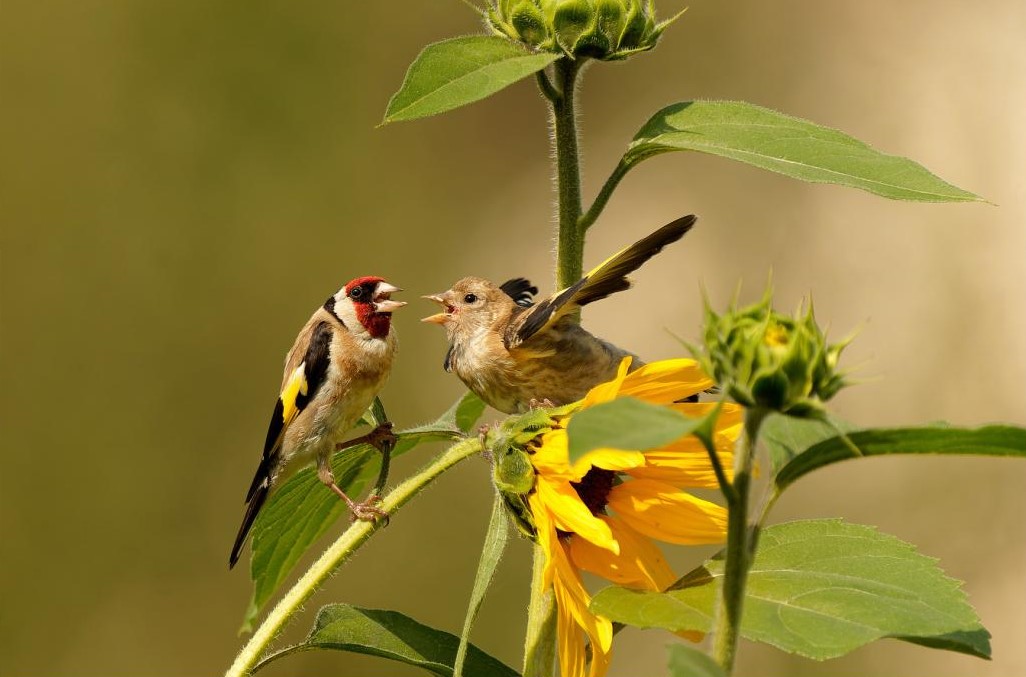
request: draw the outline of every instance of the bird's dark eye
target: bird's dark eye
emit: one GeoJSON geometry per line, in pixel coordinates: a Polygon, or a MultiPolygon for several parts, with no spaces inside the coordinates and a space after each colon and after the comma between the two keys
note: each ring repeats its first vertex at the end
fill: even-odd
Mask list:
{"type": "Polygon", "coordinates": [[[464,302],[470,304],[468,303],[473,303],[477,300],[477,296],[473,293],[469,293],[464,296],[464,302]]]}
{"type": "Polygon", "coordinates": [[[362,297],[364,290],[362,287],[356,286],[349,292],[349,296],[354,299],[358,299],[362,297]]]}

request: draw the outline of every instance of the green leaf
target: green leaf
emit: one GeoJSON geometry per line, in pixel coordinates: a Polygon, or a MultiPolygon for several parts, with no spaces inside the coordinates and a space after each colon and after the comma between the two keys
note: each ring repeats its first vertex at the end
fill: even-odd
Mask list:
{"type": "MultiPolygon", "coordinates": [[[[334,604],[323,607],[318,613],[313,629],[303,643],[276,652],[259,663],[254,672],[279,659],[298,652],[314,649],[328,649],[373,655],[420,667],[435,675],[450,676],[459,640],[452,634],[428,627],[403,614],[393,611],[364,609],[346,604],[334,604]]],[[[516,677],[518,673],[476,647],[470,646],[463,674],[469,677],[516,677]]]]}
{"type": "MultiPolygon", "coordinates": [[[[252,528],[252,555],[250,570],[254,588],[240,631],[251,632],[262,609],[278,589],[301,557],[339,518],[348,512],[344,503],[322,485],[312,466],[300,470],[272,492],[252,528]]],[[[434,423],[398,432],[396,446],[391,455],[393,459],[426,442],[454,440],[466,436],[456,421],[467,422],[474,414],[476,396],[465,395],[434,423]]],[[[337,484],[350,496],[359,496],[369,481],[375,476],[380,465],[380,455],[372,446],[364,444],[336,453],[330,461],[337,484]]],[[[377,402],[365,415],[365,421],[375,425],[384,414],[377,402]]]]}
{"type": "Polygon", "coordinates": [[[410,67],[401,88],[390,100],[382,123],[410,120],[438,114],[482,99],[544,68],[558,58],[558,54],[532,52],[518,44],[500,36],[468,36],[449,39],[429,45],[421,52],[410,67]]]}
{"type": "Polygon", "coordinates": [[[465,674],[464,668],[470,633],[484,598],[489,588],[508,541],[509,531],[509,522],[505,512],[504,502],[500,494],[496,493],[487,533],[474,583],[471,597],[461,634],[453,669],[454,677],[460,677],[465,674]]]}
{"type": "Polygon", "coordinates": [[[972,429],[938,426],[910,428],[872,429],[851,432],[844,436],[835,436],[816,443],[788,462],[778,472],[775,480],[778,493],[807,473],[830,464],[858,457],[894,454],[945,454],[1026,457],[1026,428],[1006,425],[995,425],[972,429]]]}
{"type": "MultiPolygon", "coordinates": [[[[913,546],[867,526],[847,524],[838,520],[812,520],[781,524],[764,529],[749,576],[741,632],[747,639],[768,643],[783,650],[819,660],[837,657],[875,640],[888,637],[985,658],[990,656],[989,636],[960,588],[959,582],[944,575],[934,560],[917,553],[913,546]]],[[[665,593],[647,593],[614,588],[601,591],[592,601],[592,610],[614,620],[642,627],[661,627],[675,631],[686,630],[709,631],[723,571],[722,553],[694,573],[684,588],[665,593]]]]}
{"type": "Polygon", "coordinates": [[[855,427],[851,424],[831,417],[828,421],[814,419],[800,418],[779,414],[770,414],[759,429],[759,442],[767,451],[773,475],[789,462],[815,444],[829,438],[835,437],[841,432],[851,432],[855,427]]]}
{"type": "MultiPolygon", "coordinates": [[[[250,571],[254,587],[240,632],[251,632],[259,613],[309,546],[321,537],[340,517],[348,512],[346,505],[320,482],[312,465],[301,470],[273,492],[255,521],[252,531],[252,555],[250,571]]],[[[358,496],[379,466],[377,451],[369,445],[361,445],[334,456],[331,465],[338,486],[351,496],[358,496]]]]}
{"type": "Polygon", "coordinates": [[[628,167],[657,154],[673,151],[696,151],[725,157],[805,181],[836,184],[857,188],[891,199],[933,202],[980,201],[980,197],[949,184],[911,160],[879,152],[862,142],[841,132],[771,110],[743,102],[721,101],[694,101],[674,104],[659,111],[639,131],[623,157],[628,167]]]}
{"type": "Polygon", "coordinates": [[[483,413],[487,404],[471,391],[467,391],[438,421],[451,424],[455,428],[465,433],[469,434],[477,421],[483,413]]]}
{"type": "Polygon", "coordinates": [[[727,677],[721,667],[709,656],[695,647],[682,644],[674,644],[669,646],[669,669],[671,677],[727,677]]]}
{"type": "Polygon", "coordinates": [[[705,419],[691,419],[667,407],[648,403],[632,397],[624,397],[590,407],[574,414],[570,419],[568,430],[569,461],[573,463],[590,451],[601,448],[610,448],[622,450],[644,450],[660,447],[696,430],[705,419]]]}

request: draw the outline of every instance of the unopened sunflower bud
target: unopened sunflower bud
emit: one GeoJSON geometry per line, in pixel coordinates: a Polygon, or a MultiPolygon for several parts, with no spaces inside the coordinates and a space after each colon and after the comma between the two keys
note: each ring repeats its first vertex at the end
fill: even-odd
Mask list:
{"type": "Polygon", "coordinates": [[[799,417],[813,417],[822,414],[822,405],[846,385],[844,374],[836,370],[840,354],[849,341],[828,345],[824,334],[816,323],[811,306],[804,313],[800,308],[793,317],[775,312],[771,306],[771,298],[768,294],[761,302],[744,309],[734,309],[723,315],[718,315],[707,306],[704,351],[700,357],[704,368],[734,400],[747,407],[758,407],[799,417]]]}
{"type": "Polygon", "coordinates": [[[486,12],[488,27],[495,33],[523,43],[535,49],[566,54],[571,58],[593,58],[603,60],[617,60],[624,59],[635,53],[652,49],[663,31],[674,19],[657,24],[652,0],[494,0],[486,12]]]}

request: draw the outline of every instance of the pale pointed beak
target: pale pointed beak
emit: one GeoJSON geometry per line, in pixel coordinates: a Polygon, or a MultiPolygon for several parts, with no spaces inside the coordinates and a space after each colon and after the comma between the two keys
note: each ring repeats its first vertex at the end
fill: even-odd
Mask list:
{"type": "Polygon", "coordinates": [[[402,291],[402,289],[383,281],[378,283],[372,302],[376,313],[390,313],[406,305],[406,302],[390,300],[390,294],[402,291]]]}
{"type": "Polygon", "coordinates": [[[384,300],[374,302],[375,312],[382,313],[390,313],[397,309],[407,305],[407,302],[397,301],[386,299],[384,300]]]}
{"type": "Polygon", "coordinates": [[[451,318],[451,309],[449,305],[445,300],[441,294],[421,296],[421,298],[432,301],[446,308],[445,312],[438,313],[421,319],[422,322],[432,323],[442,325],[446,324],[451,318]]]}

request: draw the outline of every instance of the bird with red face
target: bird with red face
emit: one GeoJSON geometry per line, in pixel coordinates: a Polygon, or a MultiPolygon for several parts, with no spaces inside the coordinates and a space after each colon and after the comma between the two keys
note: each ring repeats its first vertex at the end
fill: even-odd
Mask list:
{"type": "Polygon", "coordinates": [[[315,461],[319,480],[346,502],[354,517],[368,521],[387,516],[374,505],[376,496],[362,503],[351,500],[335,482],[329,460],[344,434],[359,421],[385,383],[397,350],[397,336],[391,325],[391,313],[406,303],[390,299],[392,294],[401,290],[379,277],[361,277],[350,281],[315,311],[300,332],[286,358],[280,393],[269,424],[261,460],[246,497],[247,509],[230,554],[229,568],[236,564],[254,521],[270,492],[295,471],[315,461]]]}
{"type": "Polygon", "coordinates": [[[564,405],[582,398],[592,387],[613,377],[624,357],[632,357],[631,369],[636,369],[645,363],[629,352],[597,337],[580,326],[576,313],[583,306],[630,287],[629,275],[669,244],[683,238],[697,219],[691,215],[675,220],[606,260],[572,285],[535,304],[536,287],[522,277],[498,285],[476,276],[459,279],[448,292],[424,297],[441,305],[444,311],[421,320],[442,325],[446,329],[449,346],[444,363],[445,371],[454,371],[467,387],[492,407],[507,414],[521,413],[541,403],[564,405]]]}

